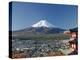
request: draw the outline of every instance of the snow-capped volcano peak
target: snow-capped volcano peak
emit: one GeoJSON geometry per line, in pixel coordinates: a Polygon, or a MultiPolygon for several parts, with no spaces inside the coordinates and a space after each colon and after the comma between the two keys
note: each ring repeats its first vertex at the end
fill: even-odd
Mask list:
{"type": "Polygon", "coordinates": [[[32,27],[56,27],[54,26],[50,23],[45,20],[40,20],[40,21],[32,25],[32,27]]]}

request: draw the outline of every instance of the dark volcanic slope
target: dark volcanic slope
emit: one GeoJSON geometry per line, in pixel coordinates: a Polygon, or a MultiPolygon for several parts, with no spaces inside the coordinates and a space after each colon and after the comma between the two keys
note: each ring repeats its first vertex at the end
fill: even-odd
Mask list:
{"type": "Polygon", "coordinates": [[[31,34],[51,34],[62,33],[66,30],[58,28],[51,28],[43,27],[39,27],[35,28],[32,27],[24,29],[23,30],[13,31],[13,35],[24,35],[28,34],[26,35],[31,34]]]}

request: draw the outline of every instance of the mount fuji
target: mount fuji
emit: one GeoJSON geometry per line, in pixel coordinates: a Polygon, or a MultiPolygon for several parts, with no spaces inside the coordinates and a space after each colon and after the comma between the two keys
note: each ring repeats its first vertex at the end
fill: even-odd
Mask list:
{"type": "Polygon", "coordinates": [[[46,20],[40,20],[40,21],[32,25],[31,26],[21,30],[11,32],[13,33],[13,35],[23,36],[22,35],[28,36],[29,35],[35,35],[36,33],[36,35],[40,34],[38,35],[45,34],[51,34],[62,33],[66,30],[64,29],[59,28],[54,25],[50,23],[46,20]]]}
{"type": "Polygon", "coordinates": [[[52,27],[56,27],[54,25],[50,23],[45,20],[41,20],[35,24],[32,25],[32,27],[49,27],[47,28],[52,27]]]}

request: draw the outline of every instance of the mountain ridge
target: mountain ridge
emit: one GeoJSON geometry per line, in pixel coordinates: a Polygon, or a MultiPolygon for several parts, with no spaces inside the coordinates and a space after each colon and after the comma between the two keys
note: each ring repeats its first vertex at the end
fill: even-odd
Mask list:
{"type": "Polygon", "coordinates": [[[15,35],[23,35],[34,34],[32,35],[37,34],[52,34],[63,33],[65,30],[66,29],[62,29],[57,27],[45,20],[40,20],[40,21],[32,25],[31,26],[24,29],[19,30],[11,32],[15,35]]]}

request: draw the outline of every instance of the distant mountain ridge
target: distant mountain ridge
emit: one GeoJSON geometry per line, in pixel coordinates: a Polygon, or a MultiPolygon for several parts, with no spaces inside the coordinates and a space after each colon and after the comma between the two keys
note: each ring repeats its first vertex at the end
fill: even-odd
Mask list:
{"type": "Polygon", "coordinates": [[[35,32],[42,33],[63,33],[61,32],[65,31],[65,29],[57,28],[55,28],[51,27],[53,28],[43,27],[28,27],[30,28],[21,29],[23,30],[13,31],[16,32],[23,32],[21,31],[26,32],[34,32],[37,33],[35,32]]]}
{"type": "Polygon", "coordinates": [[[32,26],[21,30],[15,31],[13,31],[13,34],[16,35],[23,35],[34,34],[32,35],[37,34],[51,34],[62,33],[66,30],[64,29],[62,29],[57,27],[50,23],[45,20],[40,20],[40,21],[32,25],[30,25],[32,26]]]}
{"type": "MultiPolygon", "coordinates": [[[[15,31],[12,31],[12,35],[8,35],[11,36],[13,40],[17,39],[22,40],[60,40],[69,39],[70,37],[62,33],[67,30],[69,29],[66,29],[59,28],[53,25],[46,21],[42,20],[32,25],[31,26],[24,29],[19,30],[15,31]]],[[[76,29],[70,29],[72,31],[76,31],[76,29]]]]}

